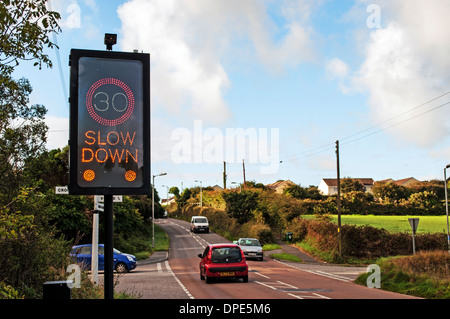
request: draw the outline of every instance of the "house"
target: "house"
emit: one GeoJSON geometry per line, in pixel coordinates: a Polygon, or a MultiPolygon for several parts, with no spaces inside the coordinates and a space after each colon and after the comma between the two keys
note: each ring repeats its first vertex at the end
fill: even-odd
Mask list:
{"type": "Polygon", "coordinates": [[[216,184],[217,185],[212,186],[212,189],[215,191],[221,191],[224,189],[222,187],[216,184]]]}
{"type": "MultiPolygon", "coordinates": [[[[326,195],[332,195],[337,194],[337,178],[325,178],[323,179],[322,179],[318,187],[319,190],[321,194],[326,195]]],[[[374,184],[374,180],[371,178],[352,178],[358,180],[364,185],[366,193],[367,192],[372,193],[372,189],[374,184]]],[[[342,178],[341,181],[342,183],[342,178]]]]}
{"type": "Polygon", "coordinates": [[[172,197],[168,199],[161,199],[161,205],[169,205],[174,202],[175,202],[175,197],[172,197]]]}
{"type": "Polygon", "coordinates": [[[417,183],[419,183],[421,182],[413,177],[409,177],[409,178],[400,179],[398,180],[394,180],[391,178],[379,181],[379,182],[384,183],[394,183],[400,186],[409,187],[410,187],[417,183]]]}
{"type": "Polygon", "coordinates": [[[289,180],[281,180],[274,183],[265,185],[267,188],[273,190],[278,193],[283,193],[284,189],[291,186],[296,185],[296,184],[289,180]]]}

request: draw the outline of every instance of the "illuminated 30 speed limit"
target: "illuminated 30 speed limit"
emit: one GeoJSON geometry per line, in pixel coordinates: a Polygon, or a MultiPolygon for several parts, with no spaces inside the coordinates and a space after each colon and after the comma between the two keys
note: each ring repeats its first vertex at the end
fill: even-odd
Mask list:
{"type": "Polygon", "coordinates": [[[108,126],[113,126],[121,124],[129,118],[133,111],[135,102],[134,100],[134,96],[130,88],[123,81],[113,78],[104,78],[95,82],[89,89],[86,96],[86,107],[91,117],[100,124],[108,126]]]}

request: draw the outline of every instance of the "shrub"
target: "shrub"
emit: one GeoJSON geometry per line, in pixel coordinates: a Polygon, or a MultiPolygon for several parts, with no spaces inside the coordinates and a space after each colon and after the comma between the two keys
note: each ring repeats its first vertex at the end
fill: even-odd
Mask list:
{"type": "MultiPolygon", "coordinates": [[[[446,251],[431,251],[429,252],[420,252],[412,256],[406,256],[382,258],[377,261],[381,271],[381,288],[387,290],[413,295],[425,298],[431,298],[450,299],[450,274],[449,270],[450,260],[450,254],[446,251]]],[[[356,280],[357,283],[365,285],[369,274],[362,274],[356,280]]]]}
{"type": "MultiPolygon", "coordinates": [[[[390,233],[386,230],[368,226],[342,225],[342,256],[347,258],[370,259],[374,259],[385,256],[402,255],[408,255],[412,253],[412,239],[410,233],[390,233]]],[[[313,247],[322,251],[327,252],[336,258],[339,253],[337,225],[333,223],[314,220],[308,220],[300,218],[295,218],[287,229],[292,232],[295,239],[301,241],[305,241],[313,247]]],[[[435,233],[431,234],[418,234],[415,236],[416,242],[416,251],[438,250],[442,250],[446,249],[446,236],[442,233],[435,233]]]]}
{"type": "Polygon", "coordinates": [[[222,196],[226,204],[226,211],[229,216],[236,219],[239,224],[242,224],[249,221],[253,218],[253,212],[257,206],[258,202],[258,192],[253,191],[249,190],[244,190],[240,192],[232,191],[234,192],[222,192],[222,196]]]}

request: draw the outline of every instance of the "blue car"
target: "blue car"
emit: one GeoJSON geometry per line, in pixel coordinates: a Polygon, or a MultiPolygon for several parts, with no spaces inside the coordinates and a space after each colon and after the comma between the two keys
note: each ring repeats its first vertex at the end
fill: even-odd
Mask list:
{"type": "MultiPolygon", "coordinates": [[[[130,254],[123,253],[114,248],[113,267],[117,272],[121,273],[128,272],[136,268],[137,260],[135,256],[130,254]]],[[[73,258],[75,262],[81,265],[83,269],[90,270],[91,266],[92,255],[91,257],[92,245],[90,244],[86,244],[84,245],[73,246],[70,254],[71,258],[73,258]]],[[[98,270],[104,270],[104,245],[99,243],[98,248],[98,270]]]]}

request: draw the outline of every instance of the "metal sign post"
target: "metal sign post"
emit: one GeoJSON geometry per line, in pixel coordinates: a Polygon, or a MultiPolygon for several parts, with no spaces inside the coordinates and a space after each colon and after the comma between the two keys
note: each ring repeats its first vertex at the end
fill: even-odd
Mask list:
{"type": "Polygon", "coordinates": [[[113,200],[112,195],[105,195],[104,200],[104,227],[105,231],[104,246],[104,289],[105,299],[113,299],[114,287],[113,270],[113,200]]]}
{"type": "Polygon", "coordinates": [[[412,229],[412,236],[413,250],[413,254],[415,254],[415,234],[418,226],[419,220],[419,218],[408,218],[408,220],[412,229]]]}

